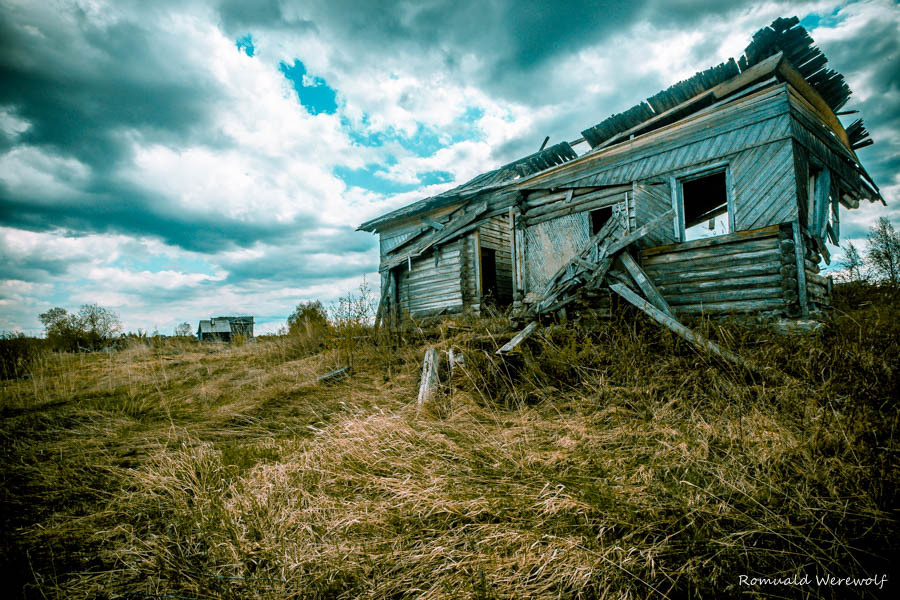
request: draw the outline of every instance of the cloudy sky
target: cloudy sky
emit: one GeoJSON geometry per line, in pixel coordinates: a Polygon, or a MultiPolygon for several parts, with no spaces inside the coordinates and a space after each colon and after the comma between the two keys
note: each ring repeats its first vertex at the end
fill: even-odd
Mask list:
{"type": "Polygon", "coordinates": [[[377,287],[376,236],[354,230],[362,221],[537,150],[546,135],[554,142],[577,139],[581,130],[706,67],[740,55],[754,31],[780,16],[797,15],[855,93],[846,109],[859,109],[876,143],[859,154],[888,200],[888,208],[872,205],[842,216],[842,234],[862,239],[870,222],[885,214],[900,227],[900,9],[895,2],[727,2],[711,1],[551,2],[533,5],[512,0],[371,2],[359,0],[257,1],[0,0],[0,330],[41,331],[37,315],[55,305],[70,309],[95,302],[119,312],[126,328],[171,333],[177,323],[222,314],[255,314],[260,332],[278,329],[297,302],[316,298],[328,303],[367,279],[377,287]]]}

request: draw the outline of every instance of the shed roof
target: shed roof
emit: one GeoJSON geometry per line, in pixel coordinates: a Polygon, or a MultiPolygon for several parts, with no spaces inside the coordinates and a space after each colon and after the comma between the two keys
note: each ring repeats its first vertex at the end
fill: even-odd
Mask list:
{"type": "Polygon", "coordinates": [[[229,320],[225,319],[212,319],[208,320],[201,320],[199,324],[198,332],[202,334],[213,333],[231,333],[231,325],[229,320]]]}

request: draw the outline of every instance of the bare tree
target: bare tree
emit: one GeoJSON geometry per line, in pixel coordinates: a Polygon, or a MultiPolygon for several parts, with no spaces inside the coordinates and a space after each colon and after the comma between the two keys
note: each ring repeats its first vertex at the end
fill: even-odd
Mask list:
{"type": "Polygon", "coordinates": [[[863,259],[859,251],[852,242],[848,242],[843,248],[845,253],[845,258],[841,265],[845,270],[843,277],[848,281],[859,281],[864,278],[863,271],[864,264],[863,259]]]}
{"type": "Polygon", "coordinates": [[[870,228],[868,237],[869,247],[867,253],[867,259],[872,272],[876,277],[893,285],[900,283],[900,232],[895,231],[894,227],[886,217],[880,217],[874,226],[870,228]]]}
{"type": "Polygon", "coordinates": [[[176,326],[175,331],[175,336],[182,336],[186,337],[192,335],[192,328],[191,324],[187,322],[184,322],[176,326]]]}

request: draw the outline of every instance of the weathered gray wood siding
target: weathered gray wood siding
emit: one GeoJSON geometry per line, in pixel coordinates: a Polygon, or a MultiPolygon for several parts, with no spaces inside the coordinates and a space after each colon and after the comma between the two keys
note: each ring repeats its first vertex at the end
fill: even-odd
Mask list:
{"type": "Polygon", "coordinates": [[[437,262],[433,251],[412,260],[412,269],[403,266],[396,268],[399,272],[398,287],[399,304],[402,314],[414,317],[437,313],[442,311],[455,312],[462,310],[463,300],[460,275],[462,262],[461,245],[462,240],[457,240],[437,248],[437,262]]]}
{"type": "Polygon", "coordinates": [[[775,311],[783,312],[787,308],[783,283],[782,260],[778,225],[749,232],[742,232],[702,240],[642,250],[641,259],[645,270],[675,312],[684,314],[738,312],[775,311]]]}
{"type": "MultiPolygon", "coordinates": [[[[798,215],[797,186],[793,148],[791,139],[781,139],[764,145],[756,145],[711,162],[700,162],[682,170],[677,170],[669,175],[677,181],[682,173],[704,168],[705,166],[727,168],[730,176],[734,224],[734,231],[749,230],[793,220],[798,215]]],[[[638,227],[673,207],[671,185],[658,185],[659,177],[635,183],[634,202],[636,221],[638,227]]],[[[645,247],[676,242],[675,226],[658,229],[650,233],[641,245],[645,247]]],[[[717,138],[711,138],[705,142],[713,146],[718,142],[717,138]]]]}
{"type": "Polygon", "coordinates": [[[798,206],[796,202],[796,183],[791,140],[781,140],[734,154],[730,162],[730,166],[734,188],[735,231],[750,230],[766,226],[794,220],[798,212],[798,206]]]}
{"type": "MultiPolygon", "coordinates": [[[[634,185],[633,199],[635,226],[639,227],[661,214],[672,208],[671,190],[668,182],[657,184],[649,182],[641,182],[634,185]]],[[[637,243],[642,247],[650,247],[678,242],[673,226],[665,226],[650,232],[637,243]]]]}
{"type": "Polygon", "coordinates": [[[495,250],[497,272],[498,298],[501,302],[512,302],[513,285],[511,233],[508,215],[492,217],[478,228],[480,244],[482,248],[489,248],[495,250]]]}
{"type": "Polygon", "coordinates": [[[706,162],[717,161],[741,151],[791,137],[787,84],[782,84],[701,115],[690,117],[670,128],[665,128],[593,156],[589,154],[583,159],[578,159],[528,183],[529,188],[562,186],[591,186],[629,184],[706,162]]]}
{"type": "MultiPolygon", "coordinates": [[[[379,233],[380,254],[383,259],[387,253],[394,249],[407,240],[423,231],[428,231],[428,227],[419,217],[412,217],[387,225],[379,233]]],[[[455,204],[431,211],[427,216],[432,219],[441,223],[446,223],[450,218],[450,214],[458,208],[461,204],[455,204]]]]}
{"type": "MultiPolygon", "coordinates": [[[[796,144],[805,151],[805,155],[798,154],[797,159],[805,162],[811,158],[817,161],[820,166],[827,166],[832,173],[833,180],[842,188],[857,194],[860,188],[860,176],[851,164],[854,160],[849,151],[839,142],[806,102],[792,91],[789,96],[791,112],[791,131],[796,144]]],[[[804,195],[800,202],[807,201],[804,195]]]]}
{"type": "Polygon", "coordinates": [[[524,236],[525,274],[526,293],[541,291],[556,271],[570,260],[588,242],[590,235],[590,219],[589,212],[579,212],[526,227],[524,236]]]}

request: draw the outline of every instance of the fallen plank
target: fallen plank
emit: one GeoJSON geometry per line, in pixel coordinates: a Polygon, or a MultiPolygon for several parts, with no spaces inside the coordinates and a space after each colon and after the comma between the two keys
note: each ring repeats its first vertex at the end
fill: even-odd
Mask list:
{"type": "Polygon", "coordinates": [[[315,382],[317,383],[329,381],[343,378],[349,376],[350,366],[346,366],[334,370],[324,374],[316,378],[315,382]]]}
{"type": "Polygon", "coordinates": [[[428,402],[439,384],[438,371],[438,364],[439,358],[438,351],[434,348],[429,348],[425,353],[423,364],[423,368],[417,403],[420,408],[428,402]]]}
{"type": "Polygon", "coordinates": [[[682,325],[679,321],[666,314],[632,291],[622,283],[611,283],[609,287],[627,301],[643,311],[660,324],[666,327],[692,343],[722,358],[751,370],[757,370],[736,354],[722,348],[713,342],[682,325]]]}
{"type": "Polygon", "coordinates": [[[510,352],[533,333],[537,329],[538,325],[537,321],[532,321],[521,331],[495,353],[501,355],[510,352]]]}
{"type": "Polygon", "coordinates": [[[628,272],[643,292],[646,297],[652,304],[665,313],[672,317],[672,311],[665,299],[640,266],[628,252],[623,252],[620,256],[620,260],[628,272]]]}

